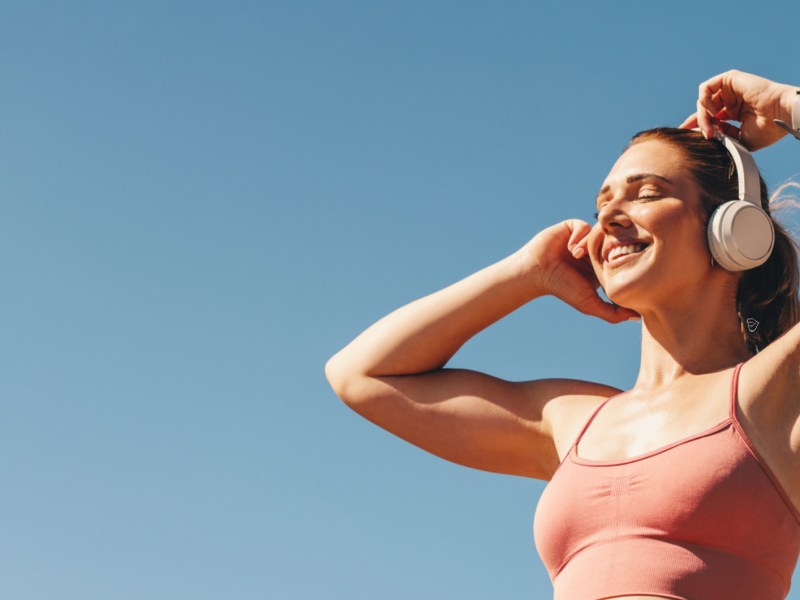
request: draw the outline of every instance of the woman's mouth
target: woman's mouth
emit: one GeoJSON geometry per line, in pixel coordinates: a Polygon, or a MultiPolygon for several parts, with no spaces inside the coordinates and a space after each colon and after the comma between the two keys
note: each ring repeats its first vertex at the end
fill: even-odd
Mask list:
{"type": "Polygon", "coordinates": [[[609,267],[613,268],[636,259],[641,254],[649,247],[649,244],[641,243],[635,243],[624,246],[619,246],[614,248],[610,251],[607,259],[605,262],[609,267]]]}

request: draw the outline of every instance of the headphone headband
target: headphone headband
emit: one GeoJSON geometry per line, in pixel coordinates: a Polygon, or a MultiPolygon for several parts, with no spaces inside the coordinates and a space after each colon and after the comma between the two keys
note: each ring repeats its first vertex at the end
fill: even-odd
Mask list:
{"type": "Polygon", "coordinates": [[[736,169],[738,180],[738,199],[750,202],[761,208],[760,180],[758,169],[752,156],[744,147],[732,138],[718,131],[716,138],[723,143],[726,149],[733,159],[736,169]]]}

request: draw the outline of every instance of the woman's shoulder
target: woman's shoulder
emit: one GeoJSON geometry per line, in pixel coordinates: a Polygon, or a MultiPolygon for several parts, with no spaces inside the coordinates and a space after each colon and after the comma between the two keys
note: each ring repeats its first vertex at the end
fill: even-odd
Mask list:
{"type": "Polygon", "coordinates": [[[737,403],[743,414],[758,420],[767,420],[770,416],[778,422],[786,422],[788,418],[794,417],[796,421],[800,414],[800,397],[797,391],[800,387],[800,325],[796,325],[777,339],[742,364],[737,383],[737,403]]]}
{"type": "Polygon", "coordinates": [[[593,381],[567,378],[549,378],[521,382],[520,385],[526,388],[529,396],[536,396],[541,400],[546,400],[541,403],[544,416],[556,418],[569,417],[586,410],[591,410],[610,397],[623,393],[623,391],[613,386],[593,381]]]}
{"type": "Polygon", "coordinates": [[[587,421],[603,402],[614,396],[622,394],[623,390],[610,385],[592,381],[572,379],[552,380],[560,392],[553,394],[551,399],[543,409],[543,417],[550,429],[559,457],[563,458],[587,421]]]}
{"type": "Polygon", "coordinates": [[[747,437],[761,458],[769,467],[788,494],[794,506],[800,507],[800,476],[797,468],[800,457],[800,378],[798,366],[797,325],[795,328],[773,342],[741,365],[736,392],[737,416],[747,437]]]}

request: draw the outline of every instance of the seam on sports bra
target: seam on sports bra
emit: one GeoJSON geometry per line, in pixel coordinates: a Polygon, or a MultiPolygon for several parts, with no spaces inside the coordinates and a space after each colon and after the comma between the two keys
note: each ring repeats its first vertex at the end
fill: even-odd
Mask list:
{"type": "Polygon", "coordinates": [[[800,511],[795,507],[788,494],[770,467],[757,450],[745,431],[737,415],[738,401],[738,381],[739,373],[744,362],[737,364],[732,383],[732,389],[730,411],[730,419],[738,436],[744,444],[748,452],[754,459],[765,474],[775,490],[789,510],[799,527],[800,525],[800,511]]]}

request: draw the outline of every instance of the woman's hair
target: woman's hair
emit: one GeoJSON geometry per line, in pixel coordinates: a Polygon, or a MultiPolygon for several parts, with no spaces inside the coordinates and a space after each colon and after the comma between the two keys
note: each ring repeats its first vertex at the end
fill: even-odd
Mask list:
{"type": "MultiPolygon", "coordinates": [[[[789,329],[800,320],[800,302],[798,298],[798,285],[800,281],[798,270],[798,242],[776,219],[770,209],[787,205],[800,206],[788,200],[781,201],[782,192],[791,187],[800,188],[797,183],[784,184],[769,198],[765,181],[760,177],[761,207],[770,215],[775,233],[775,241],[771,255],[765,263],[753,269],[743,271],[736,292],[736,305],[740,323],[740,329],[751,353],[758,352],[789,329]],[[754,319],[758,323],[754,328],[746,326],[746,319],[754,319]]],[[[698,131],[669,128],[657,128],[638,133],[631,140],[629,147],[645,141],[658,140],[672,144],[680,149],[698,186],[706,224],[713,210],[724,202],[738,198],[738,181],[734,162],[722,143],[715,139],[707,140],[698,131]]]]}

